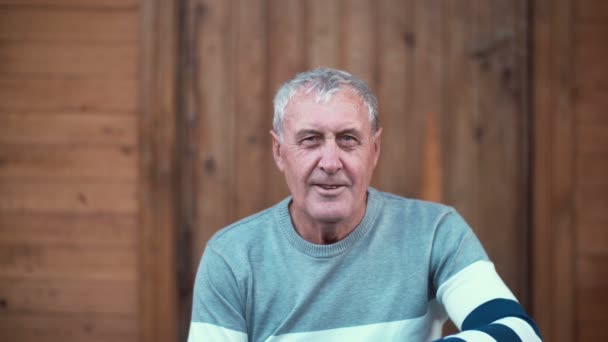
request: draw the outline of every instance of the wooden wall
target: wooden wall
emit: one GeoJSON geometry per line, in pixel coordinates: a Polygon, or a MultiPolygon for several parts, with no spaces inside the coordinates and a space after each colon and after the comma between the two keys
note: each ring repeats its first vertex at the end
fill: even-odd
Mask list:
{"type": "Polygon", "coordinates": [[[608,180],[608,116],[606,112],[608,93],[608,3],[594,0],[575,1],[538,1],[535,18],[536,29],[535,40],[535,107],[536,111],[535,148],[535,222],[534,310],[547,341],[594,341],[607,339],[608,308],[608,180]]]}
{"type": "Polygon", "coordinates": [[[138,124],[137,117],[138,101],[139,5],[136,0],[107,1],[73,0],[0,0],[0,341],[135,341],[138,335],[138,230],[138,124]]]}
{"type": "Polygon", "coordinates": [[[322,65],[347,69],[368,81],[380,99],[381,124],[385,127],[382,155],[373,185],[385,191],[452,203],[474,227],[507,282],[525,304],[530,302],[547,341],[581,341],[606,339],[608,274],[607,226],[608,174],[607,68],[608,9],[602,0],[560,1],[315,0],[0,0],[0,339],[11,341],[156,341],[178,340],[177,320],[182,341],[187,331],[192,279],[206,240],[220,227],[274,203],[288,193],[270,155],[271,98],[279,84],[297,72],[322,65]]]}

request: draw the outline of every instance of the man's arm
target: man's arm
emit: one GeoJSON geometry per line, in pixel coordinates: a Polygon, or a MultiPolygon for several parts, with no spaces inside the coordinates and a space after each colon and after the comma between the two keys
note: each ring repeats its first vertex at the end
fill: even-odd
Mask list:
{"type": "Polygon", "coordinates": [[[459,214],[452,211],[442,217],[438,224],[434,239],[431,260],[433,283],[437,300],[441,303],[456,326],[460,329],[461,333],[446,337],[442,341],[540,341],[541,337],[536,325],[525,312],[516,299],[497,273],[492,262],[488,258],[481,244],[469,226],[459,214]]]}
{"type": "Polygon", "coordinates": [[[439,302],[443,304],[451,319],[462,332],[444,338],[438,341],[454,342],[464,341],[541,341],[541,336],[535,323],[525,312],[511,292],[496,272],[493,264],[489,261],[477,261],[456,274],[447,281],[439,288],[437,295],[439,302]]]}
{"type": "Polygon", "coordinates": [[[216,341],[243,342],[248,341],[242,298],[238,285],[237,277],[224,258],[209,246],[206,249],[197,273],[193,296],[193,307],[188,342],[216,341]]]}

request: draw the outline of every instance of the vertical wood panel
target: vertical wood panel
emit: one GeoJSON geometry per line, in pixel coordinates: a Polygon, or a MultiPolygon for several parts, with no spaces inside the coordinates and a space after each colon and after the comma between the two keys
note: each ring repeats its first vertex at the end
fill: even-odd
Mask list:
{"type": "Polygon", "coordinates": [[[268,86],[268,71],[267,0],[242,0],[234,2],[239,6],[235,8],[237,33],[237,46],[234,52],[237,57],[236,64],[237,75],[236,94],[236,106],[237,120],[235,120],[235,162],[235,184],[238,195],[235,199],[236,217],[242,218],[266,207],[267,168],[271,166],[264,165],[268,160],[267,155],[270,151],[270,137],[267,132],[272,122],[272,116],[268,86]]]}
{"type": "Polygon", "coordinates": [[[340,55],[341,51],[340,34],[341,8],[341,0],[329,0],[323,1],[307,0],[308,13],[307,17],[307,40],[306,44],[308,48],[308,69],[324,66],[336,68],[340,68],[340,55]]]}
{"type": "Polygon", "coordinates": [[[416,45],[414,34],[414,17],[412,1],[390,0],[383,0],[377,3],[377,52],[377,86],[375,90],[379,104],[379,122],[381,127],[386,127],[382,134],[382,150],[374,178],[374,185],[381,189],[387,189],[401,195],[412,195],[416,188],[415,182],[408,176],[411,165],[408,152],[412,150],[412,146],[404,145],[402,132],[406,132],[411,127],[410,122],[413,83],[413,55],[416,45]]]}
{"type": "Polygon", "coordinates": [[[406,152],[409,163],[406,174],[414,188],[410,189],[412,196],[420,196],[423,190],[422,185],[428,188],[429,184],[436,182],[427,178],[429,170],[424,169],[424,159],[427,125],[429,118],[441,115],[445,99],[443,91],[444,79],[444,46],[443,38],[446,33],[443,28],[445,20],[444,1],[416,1],[414,8],[415,28],[414,76],[412,89],[412,108],[404,138],[406,152]]]}
{"type": "Polygon", "coordinates": [[[442,157],[444,172],[442,179],[444,186],[444,194],[446,202],[456,207],[473,227],[477,227],[478,221],[476,208],[479,204],[476,197],[478,183],[469,181],[473,179],[479,179],[479,173],[477,157],[478,153],[478,146],[473,136],[472,126],[475,122],[476,108],[475,97],[476,86],[474,76],[475,66],[469,55],[469,49],[474,39],[474,28],[471,23],[474,12],[474,2],[465,0],[445,2],[445,12],[451,14],[446,17],[444,43],[446,66],[445,74],[444,93],[445,104],[440,116],[442,145],[445,150],[442,157]]]}
{"type": "MultiPolygon", "coordinates": [[[[305,70],[307,48],[306,43],[306,30],[304,26],[306,22],[307,10],[304,2],[300,0],[270,0],[268,4],[269,8],[269,57],[268,69],[269,75],[268,98],[269,103],[281,84],[292,77],[297,73],[305,70]]],[[[267,193],[267,203],[275,203],[282,199],[289,194],[283,175],[275,166],[270,147],[266,146],[267,164],[269,168],[267,175],[268,180],[267,193]]],[[[270,131],[272,118],[269,117],[263,130],[270,131]]],[[[273,114],[273,108],[268,107],[269,116],[273,114]]]]}
{"type": "Polygon", "coordinates": [[[340,63],[341,67],[365,81],[374,89],[375,71],[374,69],[376,53],[376,42],[374,38],[376,29],[375,14],[376,5],[371,0],[355,0],[343,2],[341,13],[342,18],[340,35],[341,47],[341,57],[340,63]]]}
{"type": "Polygon", "coordinates": [[[528,137],[527,106],[524,95],[527,91],[526,76],[527,72],[525,55],[521,53],[527,46],[525,24],[527,14],[525,1],[494,1],[480,3],[478,11],[479,31],[472,48],[473,57],[477,59],[476,68],[478,113],[473,128],[480,148],[479,153],[479,220],[478,232],[486,249],[495,262],[499,272],[520,301],[527,303],[526,279],[527,269],[527,214],[525,202],[527,198],[527,141],[528,137]]]}
{"type": "Polygon", "coordinates": [[[139,279],[138,307],[139,319],[139,341],[171,341],[177,339],[177,320],[176,242],[174,187],[176,183],[175,151],[176,147],[175,127],[176,115],[175,101],[176,89],[176,21],[177,1],[148,0],[143,2],[141,25],[141,62],[139,128],[139,153],[140,157],[139,202],[139,279]]]}
{"type": "Polygon", "coordinates": [[[574,123],[571,111],[571,90],[572,78],[571,53],[572,3],[568,0],[562,0],[558,2],[542,1],[536,3],[534,12],[535,32],[534,41],[536,54],[534,59],[535,75],[534,89],[535,93],[534,108],[535,143],[534,184],[534,255],[533,280],[534,302],[533,311],[545,340],[556,341],[576,341],[574,315],[575,309],[574,244],[575,238],[573,230],[574,218],[573,207],[574,123]]]}

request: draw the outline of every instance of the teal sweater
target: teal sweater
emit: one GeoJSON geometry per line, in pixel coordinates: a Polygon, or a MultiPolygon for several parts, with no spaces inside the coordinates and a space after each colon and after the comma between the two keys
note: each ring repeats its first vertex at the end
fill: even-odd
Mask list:
{"type": "MultiPolygon", "coordinates": [[[[353,232],[339,242],[329,245],[315,245],[304,240],[296,233],[287,208],[292,198],[287,198],[273,207],[224,228],[209,241],[200,265],[195,283],[192,319],[189,341],[264,341],[268,340],[379,341],[426,341],[439,338],[442,325],[449,315],[460,328],[467,328],[467,323],[476,332],[494,336],[482,328],[498,319],[511,318],[519,321],[501,324],[518,334],[516,326],[522,322],[533,331],[534,325],[525,315],[510,292],[496,274],[480,243],[464,220],[450,207],[391,195],[369,188],[366,215],[353,232]],[[487,312],[476,312],[483,317],[472,325],[466,321],[475,310],[497,301],[501,302],[490,307],[491,311],[504,311],[486,323],[487,312]],[[504,303],[517,305],[515,311],[504,303]]],[[[467,334],[453,337],[454,341],[467,340],[467,334]]]]}

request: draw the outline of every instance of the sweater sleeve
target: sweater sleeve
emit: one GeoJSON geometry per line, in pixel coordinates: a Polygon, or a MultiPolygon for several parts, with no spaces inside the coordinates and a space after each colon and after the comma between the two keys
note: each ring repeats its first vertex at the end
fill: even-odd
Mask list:
{"type": "Polygon", "coordinates": [[[533,320],[527,315],[514,296],[496,272],[493,264],[488,259],[476,236],[460,216],[453,212],[442,221],[436,232],[432,262],[435,272],[433,276],[437,300],[443,305],[451,319],[461,332],[438,341],[541,341],[540,334],[533,320]]]}
{"type": "Polygon", "coordinates": [[[238,284],[237,277],[225,259],[208,245],[205,251],[196,276],[193,297],[193,307],[188,342],[211,341],[246,342],[248,339],[246,321],[244,315],[242,296],[238,284]]]}

